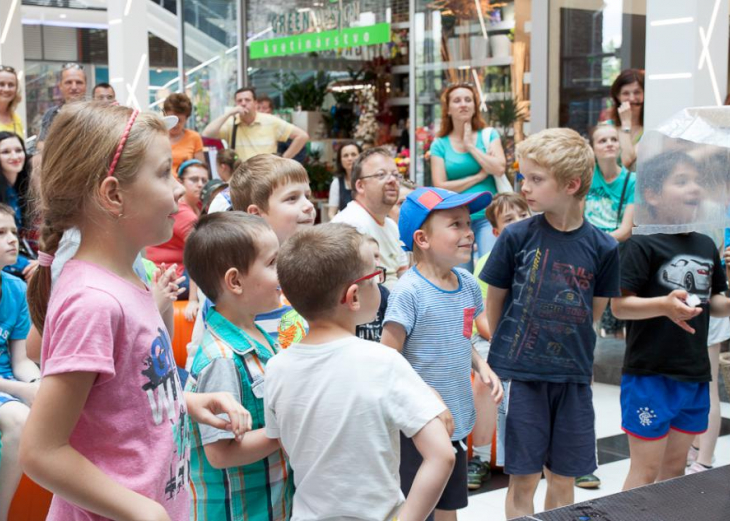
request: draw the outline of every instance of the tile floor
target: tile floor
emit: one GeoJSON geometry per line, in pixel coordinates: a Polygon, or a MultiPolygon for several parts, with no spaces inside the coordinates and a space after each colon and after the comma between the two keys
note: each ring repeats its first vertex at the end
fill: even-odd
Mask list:
{"type": "MultiPolygon", "coordinates": [[[[626,438],[620,427],[621,417],[618,385],[594,384],[594,407],[597,412],[596,431],[599,442],[599,467],[595,474],[603,481],[601,487],[596,490],[575,489],[576,503],[620,492],[629,468],[628,449],[626,438]]],[[[496,471],[491,481],[470,497],[469,506],[458,513],[458,521],[488,521],[505,519],[504,507],[507,477],[496,471]]],[[[730,433],[719,438],[715,453],[716,459],[715,466],[730,465],[730,433]]],[[[545,480],[542,480],[536,493],[535,504],[538,511],[542,510],[540,506],[544,501],[545,493],[545,480]]],[[[723,431],[727,431],[726,426],[730,417],[730,404],[722,402],[722,414],[724,419],[723,431]]]]}

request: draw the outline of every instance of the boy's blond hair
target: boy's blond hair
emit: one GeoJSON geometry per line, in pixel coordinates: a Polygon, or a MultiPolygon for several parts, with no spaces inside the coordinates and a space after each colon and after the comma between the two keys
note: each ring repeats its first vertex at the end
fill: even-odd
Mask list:
{"type": "Polygon", "coordinates": [[[367,267],[361,252],[361,247],[367,238],[350,225],[339,223],[329,223],[301,230],[293,235],[280,249],[277,259],[277,271],[282,291],[294,308],[307,320],[315,320],[332,312],[349,286],[354,281],[363,276],[367,267]]]}
{"type": "Polygon", "coordinates": [[[574,130],[565,128],[553,128],[544,130],[527,138],[516,146],[516,154],[517,160],[528,159],[535,162],[541,167],[547,169],[556,179],[561,187],[567,185],[571,179],[578,178],[582,181],[579,190],[573,195],[578,199],[583,199],[590,189],[595,165],[594,153],[587,141],[574,130]]]}
{"type": "Polygon", "coordinates": [[[269,199],[275,190],[281,186],[290,183],[309,183],[309,179],[306,171],[302,165],[295,160],[282,158],[271,154],[262,154],[253,157],[244,162],[235,170],[229,182],[231,199],[233,210],[246,211],[251,204],[256,205],[262,212],[268,212],[269,206],[269,199]]]}
{"type": "Polygon", "coordinates": [[[520,211],[529,212],[529,207],[524,197],[517,193],[513,192],[506,192],[497,194],[485,211],[486,217],[494,229],[498,229],[498,219],[503,213],[509,209],[514,208],[520,211]]]}

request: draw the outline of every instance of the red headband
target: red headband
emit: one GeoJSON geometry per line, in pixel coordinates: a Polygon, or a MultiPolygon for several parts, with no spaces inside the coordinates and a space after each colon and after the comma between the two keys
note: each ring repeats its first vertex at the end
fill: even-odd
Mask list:
{"type": "Polygon", "coordinates": [[[133,124],[140,111],[138,110],[134,110],[131,115],[126,126],[118,146],[112,162],[108,171],[107,177],[112,177],[114,173],[117,164],[119,160],[122,153],[130,132],[133,124]]]}

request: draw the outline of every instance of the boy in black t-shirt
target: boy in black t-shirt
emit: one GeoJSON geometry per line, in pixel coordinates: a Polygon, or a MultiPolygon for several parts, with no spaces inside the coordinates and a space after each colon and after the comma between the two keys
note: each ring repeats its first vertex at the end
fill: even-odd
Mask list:
{"type": "MultiPolygon", "coordinates": [[[[695,435],[707,430],[710,403],[708,382],[712,379],[707,347],[709,316],[730,316],[730,299],[720,294],[728,288],[715,243],[706,235],[692,232],[679,234],[634,235],[626,242],[621,258],[621,297],[612,302],[615,317],[628,320],[628,333],[621,388],[622,429],[629,434],[631,466],[623,489],[628,489],[683,475],[690,444],[695,435]]],[[[700,175],[697,163],[689,156],[673,152],[660,155],[648,162],[637,180],[637,188],[656,224],[685,224],[694,222],[705,192],[698,182],[700,175]]]]}

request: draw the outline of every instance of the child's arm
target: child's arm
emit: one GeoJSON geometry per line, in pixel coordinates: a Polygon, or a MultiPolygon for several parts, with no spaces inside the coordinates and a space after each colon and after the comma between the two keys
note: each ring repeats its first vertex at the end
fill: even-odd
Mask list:
{"type": "Polygon", "coordinates": [[[455,461],[455,456],[449,435],[441,422],[434,419],[429,422],[413,437],[413,441],[423,460],[414,479],[408,496],[398,516],[399,521],[421,520],[426,518],[435,507],[441,495],[452,472],[455,461]]]}
{"type": "Polygon", "coordinates": [[[594,297],[592,301],[593,305],[593,322],[596,322],[600,320],[608,304],[609,300],[607,297],[594,297]]]}
{"type": "Polygon", "coordinates": [[[509,290],[489,285],[486,302],[486,311],[489,329],[492,333],[496,332],[498,323],[499,323],[506,298],[509,290]]]}
{"type": "Polygon", "coordinates": [[[662,297],[644,298],[630,294],[617,298],[612,298],[612,311],[616,318],[624,320],[642,320],[664,316],[670,319],[687,332],[694,334],[695,331],[687,322],[701,313],[702,309],[698,307],[690,307],[685,302],[689,294],[683,290],[674,290],[668,295],[662,297]]]}
{"type": "Polygon", "coordinates": [[[197,286],[194,281],[190,278],[189,285],[189,296],[188,303],[185,308],[184,313],[185,317],[188,322],[193,322],[195,319],[199,308],[199,304],[197,286]]]}
{"type": "Polygon", "coordinates": [[[269,439],[265,433],[266,429],[262,428],[246,433],[240,441],[234,440],[221,440],[204,445],[205,456],[214,468],[221,469],[246,465],[256,462],[268,456],[280,448],[279,439],[269,439]]]}
{"type": "Polygon", "coordinates": [[[195,393],[185,391],[184,395],[189,415],[194,422],[205,424],[221,430],[232,431],[237,439],[241,439],[246,432],[251,430],[252,422],[250,413],[228,392],[217,392],[195,393]],[[228,420],[220,418],[221,413],[228,415],[228,420]]]}
{"type": "Polygon", "coordinates": [[[492,397],[495,403],[499,403],[501,400],[503,395],[503,391],[500,379],[491,369],[485,360],[481,356],[474,346],[472,346],[472,368],[477,376],[474,380],[480,380],[482,384],[492,388],[492,397]]]}
{"type": "Polygon", "coordinates": [[[399,352],[402,352],[403,347],[406,337],[406,331],[403,326],[395,322],[388,322],[383,326],[383,330],[381,338],[381,344],[382,344],[395,349],[399,352]]]}
{"type": "Polygon", "coordinates": [[[730,298],[729,298],[722,294],[716,294],[712,296],[710,302],[710,310],[711,316],[724,318],[730,316],[730,298]]]}
{"type": "Polygon", "coordinates": [[[35,325],[32,324],[26,341],[26,356],[35,363],[40,363],[42,344],[42,338],[35,325]]]}
{"type": "Polygon", "coordinates": [[[481,337],[487,340],[491,341],[491,331],[489,327],[489,324],[486,309],[486,299],[485,302],[485,311],[478,315],[475,320],[477,331],[481,337]]]}
{"type": "Polygon", "coordinates": [[[40,378],[40,371],[37,365],[28,358],[26,351],[26,339],[18,339],[16,340],[10,340],[10,347],[12,371],[15,378],[23,382],[30,382],[40,378]]]}
{"type": "MultiPolygon", "coordinates": [[[[491,395],[494,391],[494,388],[484,384],[480,378],[475,378],[473,388],[476,413],[476,421],[472,433],[472,444],[477,447],[487,445],[492,442],[494,432],[496,424],[497,404],[491,395]]],[[[500,389],[503,394],[501,382],[497,379],[500,389]]]]}
{"type": "Polygon", "coordinates": [[[163,263],[161,268],[155,269],[152,276],[152,293],[160,313],[170,336],[172,339],[174,332],[174,309],[173,304],[177,299],[178,295],[184,291],[179,285],[184,281],[184,277],[177,277],[176,272],[177,264],[167,267],[163,263]]]}
{"type": "Polygon", "coordinates": [[[23,432],[20,448],[20,462],[25,472],[35,481],[55,494],[76,505],[106,518],[122,519],[169,520],[169,516],[160,504],[142,495],[127,489],[112,479],[70,445],[69,440],[98,374],[86,372],[74,372],[44,377],[23,432]]]}

